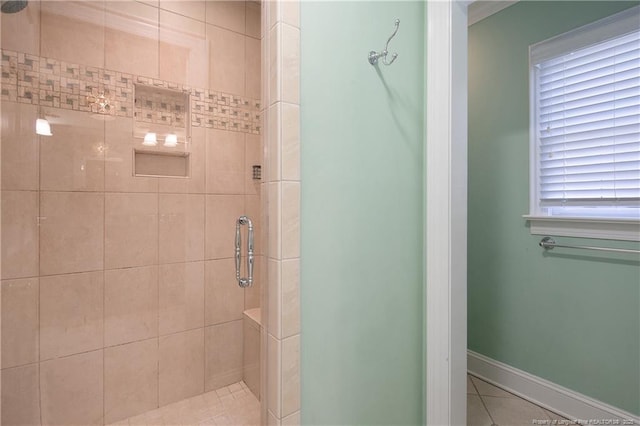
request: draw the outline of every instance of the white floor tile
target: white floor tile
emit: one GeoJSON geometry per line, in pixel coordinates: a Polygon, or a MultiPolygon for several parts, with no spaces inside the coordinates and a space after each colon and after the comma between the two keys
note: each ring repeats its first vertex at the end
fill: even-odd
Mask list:
{"type": "Polygon", "coordinates": [[[482,380],[472,376],[472,380],[476,387],[479,395],[484,396],[489,396],[511,398],[517,398],[516,396],[497,387],[482,380]]]}
{"type": "Polygon", "coordinates": [[[545,421],[550,419],[541,407],[540,407],[517,397],[509,398],[489,396],[485,396],[481,398],[483,399],[489,413],[497,425],[502,426],[533,425],[535,420],[545,421]]]}
{"type": "Polygon", "coordinates": [[[146,426],[200,425],[205,426],[225,425],[242,426],[258,426],[260,422],[260,404],[253,394],[249,392],[243,382],[240,382],[229,386],[171,404],[162,407],[158,409],[119,421],[117,425],[146,426]]]}
{"type": "Polygon", "coordinates": [[[472,426],[491,426],[492,422],[490,417],[485,408],[480,397],[476,395],[467,395],[467,425],[472,426]]]}
{"type": "Polygon", "coordinates": [[[471,380],[471,378],[468,374],[467,376],[467,394],[472,394],[477,395],[477,392],[471,380]]]}

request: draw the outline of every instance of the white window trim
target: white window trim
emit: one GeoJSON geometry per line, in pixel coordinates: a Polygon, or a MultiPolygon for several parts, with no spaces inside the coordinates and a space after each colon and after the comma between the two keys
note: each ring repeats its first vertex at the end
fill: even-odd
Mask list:
{"type": "MultiPolygon", "coordinates": [[[[573,237],[632,241],[640,241],[640,219],[619,218],[577,217],[551,216],[543,215],[538,205],[537,188],[538,177],[536,132],[535,125],[536,121],[534,69],[531,62],[530,53],[529,76],[529,91],[530,119],[529,123],[530,169],[529,175],[530,187],[530,213],[522,217],[529,222],[531,235],[549,235],[573,237]]],[[[613,22],[617,22],[619,32],[620,27],[637,26],[637,18],[640,6],[635,6],[619,13],[560,35],[556,37],[559,42],[555,49],[545,52],[542,56],[550,57],[557,53],[564,51],[578,39],[582,38],[587,44],[594,43],[601,39],[607,32],[602,28],[608,26],[613,22]]]]}
{"type": "Polygon", "coordinates": [[[540,216],[522,215],[530,223],[530,233],[533,235],[547,235],[602,239],[632,241],[640,241],[640,221],[634,219],[588,218],[548,216],[540,216]]]}

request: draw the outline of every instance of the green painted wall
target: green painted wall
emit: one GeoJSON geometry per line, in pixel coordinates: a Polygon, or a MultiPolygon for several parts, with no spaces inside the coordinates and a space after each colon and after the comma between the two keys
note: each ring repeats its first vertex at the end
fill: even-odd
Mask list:
{"type": "MultiPolygon", "coordinates": [[[[557,2],[521,2],[470,27],[469,32],[469,181],[468,282],[468,344],[470,349],[563,386],[636,414],[640,414],[640,265],[637,257],[622,255],[598,255],[564,249],[546,257],[537,245],[541,237],[531,236],[522,215],[528,213],[529,123],[528,90],[528,46],[637,4],[628,2],[557,2]]],[[[569,243],[634,247],[638,245],[606,241],[562,238],[569,243]]]]}
{"type": "Polygon", "coordinates": [[[333,425],[418,424],[422,421],[423,277],[423,157],[424,5],[420,2],[305,2],[301,3],[301,84],[302,238],[301,293],[302,420],[304,424],[333,425]],[[395,17],[401,19],[400,30],[388,49],[400,55],[391,67],[380,66],[378,71],[367,62],[368,51],[382,49],[394,26],[395,17]]]}

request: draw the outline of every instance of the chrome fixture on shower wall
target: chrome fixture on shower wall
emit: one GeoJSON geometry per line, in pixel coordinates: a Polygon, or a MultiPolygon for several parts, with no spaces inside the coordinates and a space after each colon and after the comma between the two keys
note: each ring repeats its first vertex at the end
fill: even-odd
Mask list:
{"type": "Polygon", "coordinates": [[[254,251],[254,231],[252,221],[246,216],[240,216],[236,222],[235,254],[236,278],[240,287],[243,288],[251,287],[253,284],[253,273],[254,251]],[[248,230],[247,259],[247,278],[241,278],[241,225],[248,225],[248,230]]]}
{"type": "Polygon", "coordinates": [[[28,1],[24,0],[20,1],[16,0],[12,0],[10,1],[2,1],[0,8],[2,13],[16,13],[24,9],[28,5],[28,1]]]}
{"type": "Polygon", "coordinates": [[[394,38],[398,31],[399,27],[400,20],[396,18],[395,23],[395,29],[392,35],[388,39],[384,49],[382,52],[370,51],[368,58],[370,65],[376,65],[381,57],[382,61],[385,65],[390,65],[394,62],[398,55],[396,52],[391,55],[391,60],[387,62],[388,48],[390,41],[394,38]]]}

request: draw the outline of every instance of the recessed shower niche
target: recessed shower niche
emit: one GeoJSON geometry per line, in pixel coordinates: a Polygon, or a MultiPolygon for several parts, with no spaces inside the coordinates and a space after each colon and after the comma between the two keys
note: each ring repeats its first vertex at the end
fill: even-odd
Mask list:
{"type": "Polygon", "coordinates": [[[189,178],[191,128],[190,130],[189,93],[179,90],[143,84],[134,84],[135,103],[134,108],[134,137],[140,140],[140,146],[134,149],[133,176],[151,176],[181,178],[189,178]]]}

